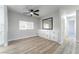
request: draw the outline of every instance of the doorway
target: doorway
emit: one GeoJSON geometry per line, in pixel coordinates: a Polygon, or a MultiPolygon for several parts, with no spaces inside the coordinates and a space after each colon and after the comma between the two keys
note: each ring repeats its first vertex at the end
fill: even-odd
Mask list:
{"type": "Polygon", "coordinates": [[[76,16],[75,15],[73,16],[66,16],[65,25],[66,26],[65,30],[66,34],[69,38],[74,39],[76,38],[76,16]]]}

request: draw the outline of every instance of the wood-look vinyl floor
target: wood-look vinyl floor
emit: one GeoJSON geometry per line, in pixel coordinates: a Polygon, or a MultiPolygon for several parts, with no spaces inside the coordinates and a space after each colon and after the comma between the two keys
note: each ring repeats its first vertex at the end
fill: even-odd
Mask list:
{"type": "Polygon", "coordinates": [[[32,38],[27,38],[19,40],[16,40],[9,42],[9,46],[7,47],[0,47],[0,53],[4,53],[15,54],[51,54],[55,52],[56,50],[56,49],[61,45],[57,43],[57,42],[49,40],[39,37],[30,37],[32,38]]]}

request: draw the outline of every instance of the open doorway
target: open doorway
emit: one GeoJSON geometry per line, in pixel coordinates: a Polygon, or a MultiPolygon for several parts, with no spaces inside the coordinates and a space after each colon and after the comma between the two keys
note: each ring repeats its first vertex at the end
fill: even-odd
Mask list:
{"type": "Polygon", "coordinates": [[[76,39],[76,16],[74,15],[68,15],[67,17],[66,15],[65,22],[65,33],[67,37],[72,39],[76,39]]]}
{"type": "Polygon", "coordinates": [[[63,50],[64,52],[62,53],[75,53],[76,41],[76,13],[72,13],[74,14],[64,14],[61,19],[62,19],[61,22],[62,20],[61,26],[62,30],[61,34],[62,33],[63,44],[64,48],[63,50]]]}

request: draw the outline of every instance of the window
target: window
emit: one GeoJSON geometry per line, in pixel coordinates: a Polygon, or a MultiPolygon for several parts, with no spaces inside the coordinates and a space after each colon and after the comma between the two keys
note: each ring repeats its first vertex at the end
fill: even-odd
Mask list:
{"type": "Polygon", "coordinates": [[[34,23],[32,22],[20,21],[19,22],[19,29],[22,30],[33,29],[34,29],[34,23]]]}
{"type": "Polygon", "coordinates": [[[49,24],[45,23],[44,24],[44,28],[49,28],[49,24]]]}

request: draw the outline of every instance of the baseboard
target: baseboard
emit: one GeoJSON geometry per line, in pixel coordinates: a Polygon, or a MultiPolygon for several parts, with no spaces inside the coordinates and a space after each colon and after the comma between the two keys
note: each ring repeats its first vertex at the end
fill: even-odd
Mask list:
{"type": "Polygon", "coordinates": [[[35,37],[37,36],[35,34],[34,36],[22,37],[17,38],[8,40],[9,41],[20,40],[24,38],[28,38],[35,37]]]}
{"type": "MultiPolygon", "coordinates": [[[[60,44],[62,44],[62,43],[55,40],[51,40],[52,41],[56,42],[60,44]]],[[[50,39],[39,36],[39,37],[49,40],[50,39]]]]}
{"type": "MultiPolygon", "coordinates": [[[[19,38],[11,39],[7,41],[21,40],[20,39],[24,39],[25,38],[37,37],[37,35],[34,35],[34,36],[28,36],[28,37],[19,37],[19,38]]],[[[62,43],[59,42],[54,40],[51,40],[51,41],[54,41],[57,42],[57,43],[62,44],[62,43]]],[[[47,38],[41,37],[41,38],[47,39],[47,40],[50,40],[50,39],[47,39],[47,38]]],[[[40,36],[39,36],[40,37],[40,36]]]]}

